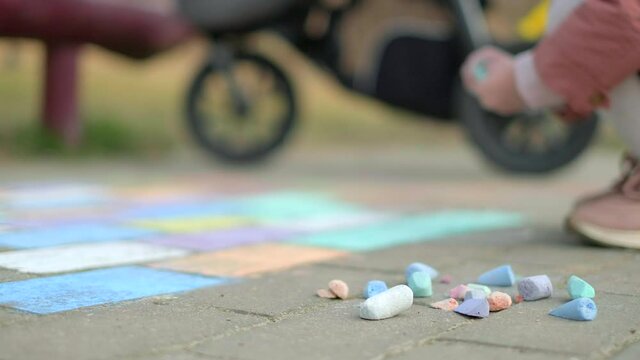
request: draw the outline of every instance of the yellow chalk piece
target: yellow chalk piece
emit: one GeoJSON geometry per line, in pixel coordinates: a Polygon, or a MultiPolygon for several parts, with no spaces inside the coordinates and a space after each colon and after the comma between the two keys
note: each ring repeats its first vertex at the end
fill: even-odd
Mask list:
{"type": "Polygon", "coordinates": [[[213,217],[203,217],[165,220],[151,220],[137,221],[133,223],[136,226],[154,230],[172,233],[192,233],[209,231],[229,228],[238,227],[251,224],[252,223],[250,219],[241,217],[230,217],[217,216],[213,217]]]}
{"type": "Polygon", "coordinates": [[[344,256],[348,253],[340,251],[289,244],[260,244],[240,247],[227,250],[193,255],[171,261],[167,261],[151,264],[152,267],[213,276],[226,276],[231,277],[254,276],[262,273],[280,271],[296,266],[328,260],[344,256]]]}
{"type": "Polygon", "coordinates": [[[539,39],[543,36],[547,25],[547,21],[551,3],[551,0],[543,0],[532,9],[527,16],[526,16],[519,22],[517,30],[520,37],[525,40],[530,41],[535,41],[539,39]]]}

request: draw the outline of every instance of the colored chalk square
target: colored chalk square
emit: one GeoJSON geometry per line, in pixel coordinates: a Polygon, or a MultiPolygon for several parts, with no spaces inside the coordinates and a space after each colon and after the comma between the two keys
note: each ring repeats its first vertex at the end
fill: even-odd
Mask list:
{"type": "Polygon", "coordinates": [[[221,216],[232,214],[238,209],[231,201],[221,201],[206,202],[196,201],[182,202],[167,204],[143,206],[124,211],[121,215],[121,219],[130,220],[150,221],[153,220],[177,220],[187,218],[199,218],[221,216]]]}
{"type": "Polygon", "coordinates": [[[97,268],[133,264],[156,261],[184,256],[190,253],[186,250],[171,248],[149,244],[130,242],[116,242],[114,243],[100,243],[71,245],[49,248],[14,251],[0,253],[0,266],[26,273],[43,274],[66,272],[97,268]]]}
{"type": "Polygon", "coordinates": [[[518,291],[525,301],[533,301],[541,299],[550,297],[553,291],[553,287],[551,281],[547,275],[541,275],[537,276],[529,277],[523,279],[519,281],[518,286],[518,291]]]}
{"type": "Polygon", "coordinates": [[[411,273],[407,280],[408,285],[414,293],[414,297],[429,297],[433,295],[432,287],[432,283],[431,278],[429,273],[420,271],[411,273]]]}
{"type": "Polygon", "coordinates": [[[364,211],[363,209],[357,206],[339,201],[326,194],[298,192],[279,192],[268,194],[248,197],[243,199],[236,199],[234,203],[238,206],[238,215],[258,219],[262,221],[290,221],[296,219],[310,218],[330,215],[337,216],[342,214],[346,215],[364,211]]]}
{"type": "Polygon", "coordinates": [[[179,259],[157,263],[149,265],[158,268],[164,268],[179,271],[217,276],[248,276],[283,270],[305,264],[329,260],[344,256],[346,253],[333,250],[308,247],[286,244],[267,243],[240,247],[215,252],[198,254],[179,259]]]}
{"type": "Polygon", "coordinates": [[[490,288],[486,286],[483,285],[470,283],[470,284],[465,285],[471,290],[477,290],[481,291],[487,296],[492,292],[490,288]]]}
{"type": "Polygon", "coordinates": [[[145,240],[143,241],[159,245],[169,246],[198,251],[210,251],[224,249],[244,245],[248,245],[271,241],[280,241],[285,240],[297,234],[287,229],[275,228],[247,227],[245,228],[238,228],[226,229],[204,233],[173,235],[167,235],[145,240]]]}
{"type": "Polygon", "coordinates": [[[391,219],[394,215],[385,213],[381,213],[362,211],[355,211],[351,213],[330,214],[306,218],[294,219],[290,219],[268,222],[266,224],[288,229],[304,234],[327,231],[332,231],[377,223],[391,219]]]}
{"type": "Polygon", "coordinates": [[[574,275],[569,278],[567,285],[567,289],[569,294],[572,299],[585,298],[595,298],[595,289],[588,283],[584,280],[574,275]]]}
{"type": "Polygon", "coordinates": [[[134,221],[133,224],[140,227],[168,233],[191,233],[204,232],[221,229],[226,229],[250,225],[253,221],[249,218],[237,217],[214,216],[210,217],[204,217],[177,219],[155,220],[134,221]]]}
{"type": "Polygon", "coordinates": [[[506,287],[513,286],[515,282],[515,276],[511,266],[509,265],[504,265],[488,271],[479,276],[477,282],[484,285],[491,286],[497,286],[506,287]]]}
{"type": "Polygon", "coordinates": [[[594,320],[597,316],[598,311],[595,303],[592,299],[586,298],[578,298],[566,303],[548,313],[553,316],[576,321],[589,321],[594,320]]]}
{"type": "Polygon", "coordinates": [[[478,318],[485,318],[489,316],[490,310],[489,304],[487,299],[470,299],[465,301],[461,304],[454,310],[455,312],[466,316],[478,318]]]}
{"type": "Polygon", "coordinates": [[[149,230],[111,224],[72,224],[45,228],[30,229],[0,234],[0,246],[11,248],[25,249],[56,246],[77,243],[82,243],[109,242],[135,239],[152,236],[158,232],[149,230]]]}
{"type": "Polygon", "coordinates": [[[411,264],[406,268],[405,273],[405,277],[408,279],[412,273],[420,271],[428,273],[430,275],[431,279],[434,279],[438,277],[439,273],[438,271],[430,266],[423,263],[416,262],[411,264]]]}
{"type": "Polygon", "coordinates": [[[302,236],[291,241],[298,244],[332,248],[349,251],[370,251],[405,244],[427,241],[477,231],[487,231],[521,226],[523,222],[522,216],[513,213],[489,211],[444,211],[446,212],[427,213],[396,219],[361,227],[310,235],[302,236]]]}
{"type": "Polygon", "coordinates": [[[4,201],[8,207],[15,209],[51,209],[69,207],[90,207],[104,205],[109,199],[108,193],[104,187],[82,184],[57,184],[53,185],[33,185],[15,188],[10,190],[2,196],[4,201]]]}
{"type": "Polygon", "coordinates": [[[0,283],[0,304],[29,312],[40,314],[47,314],[71,310],[84,307],[118,302],[146,297],[187,291],[205,287],[220,285],[228,283],[229,279],[206,277],[134,266],[128,266],[77,273],[12,282],[0,283]]]}
{"type": "Polygon", "coordinates": [[[376,280],[371,280],[373,281],[369,281],[365,287],[363,295],[365,299],[367,299],[378,294],[383,292],[387,290],[388,288],[385,282],[384,281],[376,280]]]}

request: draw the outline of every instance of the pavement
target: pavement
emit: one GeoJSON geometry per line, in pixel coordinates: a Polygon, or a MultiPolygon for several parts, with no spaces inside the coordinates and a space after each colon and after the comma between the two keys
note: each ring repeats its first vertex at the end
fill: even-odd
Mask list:
{"type": "MultiPolygon", "coordinates": [[[[324,192],[374,211],[407,213],[467,209],[489,209],[522,214],[526,222],[516,226],[455,234],[368,251],[349,251],[270,271],[249,273],[239,281],[195,289],[42,314],[17,309],[15,302],[0,305],[0,359],[332,359],[457,359],[463,357],[478,359],[636,359],[640,357],[640,278],[640,252],[590,246],[563,229],[563,218],[576,198],[609,185],[617,171],[617,154],[594,150],[577,164],[554,175],[537,177],[513,177],[486,166],[466,148],[426,148],[326,150],[313,153],[290,151],[267,164],[246,169],[221,167],[190,154],[157,162],[113,161],[77,162],[47,161],[5,164],[0,180],[3,190],[33,181],[98,183],[121,188],[161,184],[179,187],[208,186],[209,191],[241,194],[280,190],[324,192]],[[451,286],[474,281],[480,273],[508,262],[519,275],[548,274],[556,290],[550,299],[522,303],[478,321],[427,307],[430,302],[442,299],[451,286]],[[416,299],[410,310],[394,318],[381,321],[364,321],[357,316],[361,289],[368,280],[381,279],[392,285],[404,282],[404,268],[413,261],[422,261],[453,277],[453,284],[435,283],[433,299],[416,299]],[[547,312],[568,300],[563,286],[570,275],[578,275],[596,287],[599,316],[593,322],[576,322],[550,317],[547,312]],[[349,283],[352,294],[347,300],[320,299],[314,293],[335,278],[349,283]]],[[[42,279],[52,276],[0,268],[0,299],[5,283],[42,279]]],[[[260,260],[279,257],[277,251],[253,254],[260,260]]],[[[39,299],[43,304],[61,299],[39,299]]],[[[513,294],[515,289],[502,289],[513,294]]]]}

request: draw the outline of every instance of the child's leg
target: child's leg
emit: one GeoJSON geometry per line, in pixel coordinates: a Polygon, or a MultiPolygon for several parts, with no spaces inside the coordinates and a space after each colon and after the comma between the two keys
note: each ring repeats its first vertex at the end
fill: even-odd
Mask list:
{"type": "Polygon", "coordinates": [[[630,153],[640,159],[640,77],[634,75],[633,77],[628,79],[612,91],[611,96],[611,108],[604,112],[612,121],[620,137],[625,143],[630,153]]]}

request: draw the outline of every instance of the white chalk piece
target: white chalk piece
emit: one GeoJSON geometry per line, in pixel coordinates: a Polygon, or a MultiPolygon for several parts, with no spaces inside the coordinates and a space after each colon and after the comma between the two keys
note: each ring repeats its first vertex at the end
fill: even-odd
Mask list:
{"type": "Polygon", "coordinates": [[[399,285],[372,297],[363,302],[360,306],[360,317],[367,320],[381,320],[393,317],[411,308],[413,301],[413,292],[407,285],[399,285]]]}
{"type": "Polygon", "coordinates": [[[588,283],[584,280],[574,275],[569,278],[567,285],[567,290],[569,294],[572,299],[585,298],[595,298],[595,289],[588,283]]]}
{"type": "Polygon", "coordinates": [[[457,307],[454,311],[460,314],[472,317],[481,318],[485,318],[489,316],[490,309],[488,301],[485,299],[470,299],[465,301],[457,307]]]}
{"type": "Polygon", "coordinates": [[[487,298],[487,296],[484,291],[477,289],[471,289],[465,293],[464,299],[465,301],[471,299],[483,299],[487,298]]]}
{"type": "Polygon", "coordinates": [[[408,280],[412,273],[420,271],[425,272],[426,272],[430,275],[431,279],[434,279],[438,277],[439,273],[438,271],[430,266],[423,263],[417,262],[411,264],[406,268],[405,273],[405,278],[408,280]]]}
{"type": "Polygon", "coordinates": [[[550,297],[553,291],[553,287],[549,278],[547,275],[537,275],[539,276],[527,277],[522,279],[518,284],[518,291],[525,301],[533,301],[541,299],[550,297]]]}
{"type": "Polygon", "coordinates": [[[488,271],[479,276],[477,283],[490,286],[498,286],[507,287],[512,286],[515,282],[515,275],[510,265],[504,265],[488,271]]]}
{"type": "Polygon", "coordinates": [[[586,298],[578,298],[559,307],[551,311],[549,314],[553,316],[571,320],[582,321],[590,321],[595,319],[598,312],[596,304],[592,299],[586,298]]]}

